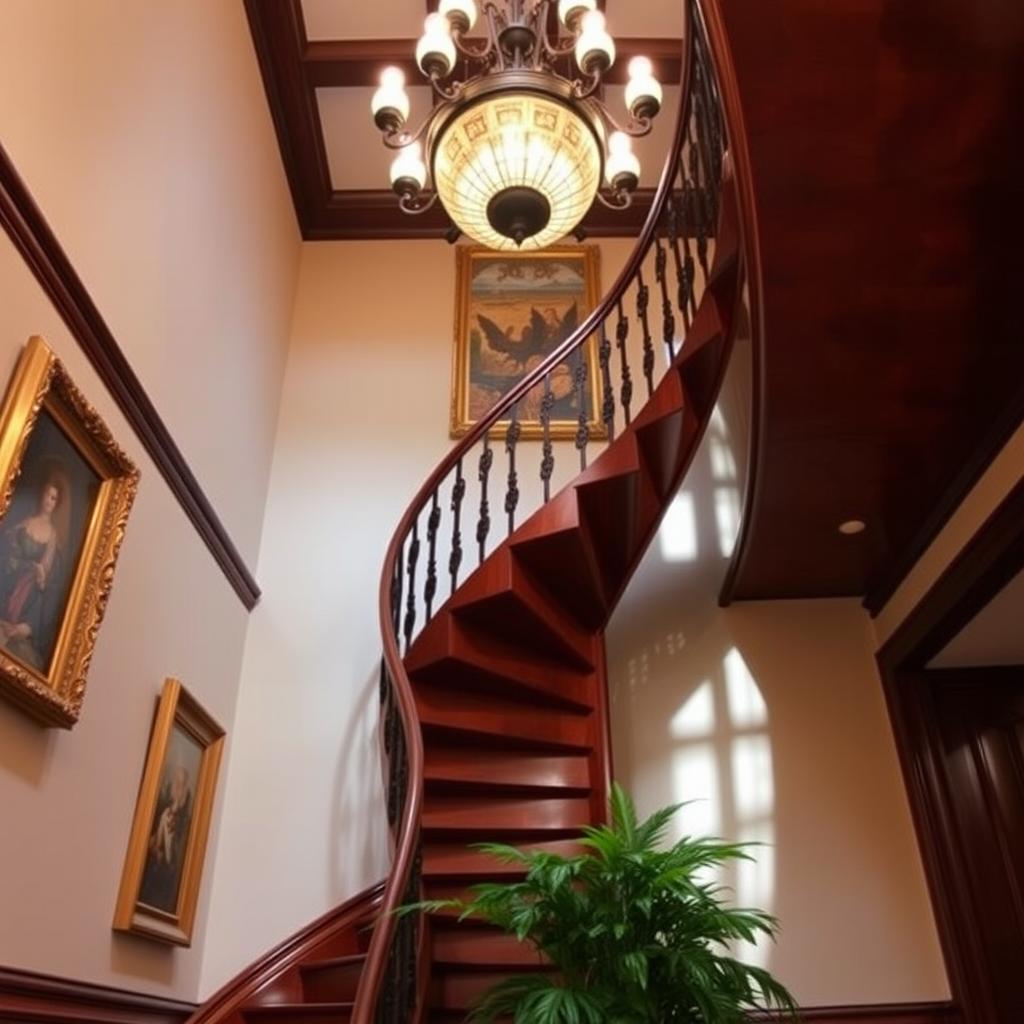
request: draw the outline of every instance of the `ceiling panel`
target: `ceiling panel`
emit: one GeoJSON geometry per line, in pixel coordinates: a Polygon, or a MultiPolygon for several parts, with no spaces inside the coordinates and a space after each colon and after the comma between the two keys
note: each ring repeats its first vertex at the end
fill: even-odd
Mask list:
{"type": "Polygon", "coordinates": [[[307,36],[310,40],[414,38],[421,32],[426,11],[425,0],[374,0],[365,3],[354,0],[301,0],[307,36]]]}
{"type": "MultiPolygon", "coordinates": [[[[370,3],[361,3],[354,0],[301,0],[308,38],[312,40],[412,38],[419,34],[427,9],[426,0],[376,0],[370,3]]],[[[682,5],[680,0],[607,0],[606,9],[609,27],[613,35],[639,37],[679,37],[682,30],[682,5]]]]}

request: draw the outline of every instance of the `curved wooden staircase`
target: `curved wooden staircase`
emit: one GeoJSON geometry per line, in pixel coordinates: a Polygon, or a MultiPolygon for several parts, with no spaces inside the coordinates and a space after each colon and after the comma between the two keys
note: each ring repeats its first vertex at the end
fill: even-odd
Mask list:
{"type": "Polygon", "coordinates": [[[757,324],[759,278],[750,181],[738,101],[717,7],[711,0],[687,0],[682,105],[675,142],[647,224],[629,264],[605,299],[575,334],[502,401],[433,473],[402,520],[388,553],[381,592],[383,639],[381,735],[395,858],[385,886],[356,898],[279,947],[200,1008],[189,1024],[354,1022],[364,1024],[463,1020],[476,996],[509,972],[546,970],[529,949],[485,926],[439,915],[428,921],[391,913],[402,902],[461,894],[473,883],[515,873],[468,846],[485,840],[560,851],[572,850],[581,825],[603,820],[611,775],[604,627],[689,465],[713,410],[744,297],[757,324]],[[543,499],[516,529],[523,461],[517,413],[531,392],[544,396],[559,365],[570,369],[581,408],[586,408],[583,345],[598,337],[598,424],[610,440],[595,457],[597,431],[582,412],[571,457],[580,459],[581,472],[550,497],[553,457],[549,402],[541,399],[543,499]],[[503,505],[508,535],[489,552],[493,474],[500,454],[505,460],[503,505]],[[459,582],[470,527],[480,564],[459,582]],[[441,561],[447,562],[451,596],[435,611],[441,561]],[[646,385],[647,399],[633,414],[633,394],[646,385]],[[654,380],[658,348],[664,352],[660,380],[654,380]],[[652,293],[661,316],[651,315],[652,293]]]}

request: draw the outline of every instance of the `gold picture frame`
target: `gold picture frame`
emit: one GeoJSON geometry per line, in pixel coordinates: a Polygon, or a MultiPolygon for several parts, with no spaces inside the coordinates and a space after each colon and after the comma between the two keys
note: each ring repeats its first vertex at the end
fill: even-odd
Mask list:
{"type": "Polygon", "coordinates": [[[159,698],[129,840],[113,924],[115,931],[128,932],[171,944],[190,946],[219,768],[224,742],[225,731],[208,715],[177,679],[167,678],[159,698]]]}
{"type": "Polygon", "coordinates": [[[32,336],[19,358],[0,411],[0,691],[44,725],[71,728],[80,716],[90,662],[111,589],[117,558],[138,485],[139,471],[114,440],[102,419],[73,383],[63,365],[40,336],[32,336]]]}
{"type": "MultiPolygon", "coordinates": [[[[596,246],[556,246],[537,252],[496,252],[485,247],[467,245],[456,247],[457,278],[450,433],[453,438],[465,436],[480,417],[550,353],[593,311],[600,299],[600,249],[596,246]]],[[[550,425],[551,439],[574,439],[579,427],[579,405],[571,367],[564,364],[552,373],[552,392],[555,398],[550,425]]],[[[600,379],[596,343],[593,337],[585,343],[583,356],[587,370],[583,392],[590,438],[607,437],[606,427],[600,420],[600,379]]],[[[539,387],[525,397],[518,414],[522,439],[538,439],[544,436],[539,412],[544,390],[539,387]]],[[[494,426],[500,436],[508,424],[507,418],[494,426]]]]}

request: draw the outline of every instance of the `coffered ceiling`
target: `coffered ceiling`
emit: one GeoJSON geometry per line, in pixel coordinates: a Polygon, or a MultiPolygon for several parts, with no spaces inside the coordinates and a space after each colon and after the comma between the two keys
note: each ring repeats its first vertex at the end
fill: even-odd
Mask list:
{"type": "MultiPolygon", "coordinates": [[[[343,0],[244,0],[302,233],[306,239],[442,237],[450,225],[440,208],[420,218],[402,215],[388,186],[391,155],[383,145],[370,115],[370,102],[381,68],[389,63],[405,66],[410,84],[413,123],[429,111],[430,89],[414,85],[422,79],[411,58],[425,17],[437,0],[387,0],[366,4],[343,0]]],[[[675,123],[677,107],[682,7],[678,0],[607,0],[604,6],[621,55],[605,95],[612,109],[623,108],[623,70],[629,56],[641,52],[651,56],[666,87],[666,101],[651,136],[635,145],[643,170],[637,202],[629,212],[610,212],[596,204],[583,227],[592,235],[635,235],[648,211],[651,193],[658,180],[675,123]]]]}

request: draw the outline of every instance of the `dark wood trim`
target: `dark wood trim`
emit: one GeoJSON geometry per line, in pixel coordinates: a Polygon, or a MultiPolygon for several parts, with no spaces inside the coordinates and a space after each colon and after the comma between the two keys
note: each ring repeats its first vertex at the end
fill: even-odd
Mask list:
{"type": "MultiPolygon", "coordinates": [[[[393,193],[388,190],[334,190],[331,180],[317,98],[316,88],[374,85],[382,65],[395,64],[403,68],[411,82],[420,76],[413,59],[415,40],[307,40],[300,0],[245,0],[246,10],[267,97],[301,233],[305,240],[443,239],[453,226],[440,205],[419,217],[403,214],[393,193]]],[[[643,188],[627,211],[610,211],[596,202],[580,226],[591,237],[637,237],[642,230],[656,190],[643,188]]],[[[676,39],[621,39],[616,67],[622,75],[630,56],[643,52],[651,56],[664,83],[680,81],[682,42],[676,39]]]]}
{"type": "MultiPolygon", "coordinates": [[[[301,54],[307,84],[312,88],[329,87],[377,86],[382,66],[392,64],[404,69],[409,85],[425,84],[414,58],[417,39],[357,40],[303,40],[301,54]]],[[[628,79],[627,66],[633,56],[644,54],[652,60],[656,75],[663,84],[676,85],[680,81],[682,42],[679,38],[637,37],[616,39],[618,57],[606,80],[610,85],[624,85],[628,79]]]]}
{"type": "Polygon", "coordinates": [[[922,1003],[850,1005],[846,1006],[806,1008],[800,1010],[799,1020],[818,1024],[847,1024],[851,1022],[870,1021],[874,1024],[961,1024],[962,1016],[954,1004],[949,1002],[926,1002],[922,1003]]]}
{"type": "Polygon", "coordinates": [[[984,441],[973,451],[970,458],[959,470],[911,541],[889,566],[884,577],[870,587],[863,603],[873,618],[877,615],[892,596],[1019,427],[1024,423],[1024,387],[1021,387],[1012,403],[997,417],[984,441]]]}
{"type": "Polygon", "coordinates": [[[986,974],[979,961],[981,945],[969,911],[973,898],[960,863],[958,830],[951,816],[942,766],[942,741],[937,721],[930,678],[934,671],[924,667],[1024,566],[1024,479],[1020,480],[878,652],[877,659],[948,972],[956,1003],[963,1007],[966,1024],[994,1021],[994,1012],[988,1004],[986,974]]]}
{"type": "Polygon", "coordinates": [[[84,983],[37,973],[0,967],[0,1021],[4,1024],[182,1024],[196,1008],[192,1003],[146,995],[121,989],[84,983]]]}
{"type": "Polygon", "coordinates": [[[252,610],[260,597],[259,587],[184,457],[5,150],[0,145],[0,222],[139,438],[174,495],[247,609],[252,610]]]}
{"type": "MultiPolygon", "coordinates": [[[[337,190],[332,192],[328,201],[314,223],[303,231],[306,240],[352,240],[443,239],[453,226],[440,204],[426,213],[415,217],[401,213],[396,195],[388,190],[337,190]]],[[[655,193],[655,189],[640,189],[635,195],[632,205],[624,211],[611,211],[596,202],[580,226],[588,237],[637,237],[647,219],[655,193]]]]}
{"type": "Polygon", "coordinates": [[[878,657],[880,664],[894,670],[914,670],[922,668],[1016,575],[1024,568],[1024,478],[1022,478],[992,513],[978,531],[947,567],[922,599],[881,648],[878,657]]]}
{"type": "Polygon", "coordinates": [[[316,958],[317,950],[341,934],[373,921],[380,912],[384,886],[382,882],[356,894],[348,900],[318,918],[283,941],[245,968],[199,1007],[188,1020],[188,1024],[214,1024],[232,1020],[239,1009],[299,967],[304,962],[316,958]]]}

